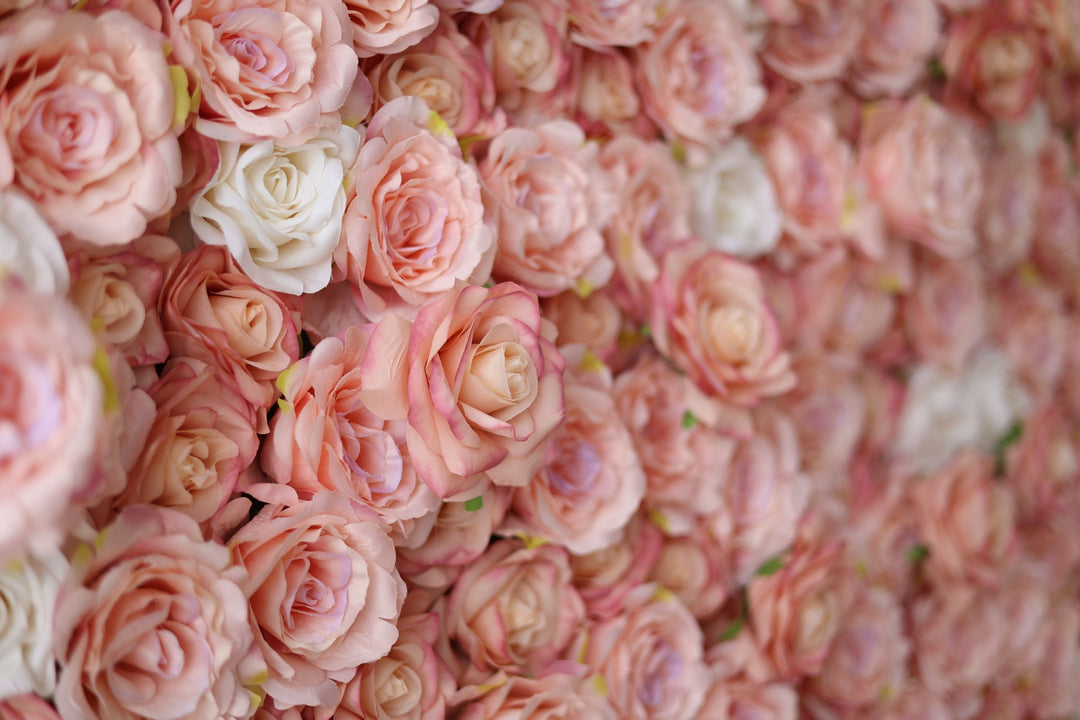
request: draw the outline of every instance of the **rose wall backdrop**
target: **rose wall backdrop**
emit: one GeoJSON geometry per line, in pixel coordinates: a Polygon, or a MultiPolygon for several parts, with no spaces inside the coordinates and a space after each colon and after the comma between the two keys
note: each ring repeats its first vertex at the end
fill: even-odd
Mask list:
{"type": "Polygon", "coordinates": [[[1080,702],[1080,0],[89,0],[0,0],[0,720],[499,720],[1079,718],[1080,702]]]}

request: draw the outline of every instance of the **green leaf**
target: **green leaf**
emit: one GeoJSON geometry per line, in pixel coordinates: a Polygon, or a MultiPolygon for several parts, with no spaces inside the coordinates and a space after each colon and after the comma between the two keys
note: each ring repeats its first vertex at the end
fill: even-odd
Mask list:
{"type": "Polygon", "coordinates": [[[1003,475],[1005,471],[1005,454],[1009,447],[1016,444],[1022,436],[1023,432],[1023,420],[1017,419],[1010,426],[1004,434],[996,441],[994,449],[995,467],[995,471],[997,475],[1003,475]]]}
{"type": "Polygon", "coordinates": [[[757,570],[755,575],[762,576],[769,576],[781,570],[785,565],[784,560],[779,556],[775,556],[765,561],[757,570]]]}
{"type": "Polygon", "coordinates": [[[719,637],[717,641],[722,642],[731,640],[735,638],[745,625],[747,619],[745,614],[740,614],[731,625],[729,625],[719,637]]]}
{"type": "Polygon", "coordinates": [[[681,424],[683,429],[690,429],[697,425],[699,421],[693,413],[688,409],[683,413],[681,424]]]}
{"type": "Polygon", "coordinates": [[[464,504],[465,510],[471,512],[479,510],[483,507],[483,496],[478,496],[468,500],[464,504]]]}
{"type": "Polygon", "coordinates": [[[935,57],[930,60],[928,64],[928,70],[932,77],[940,80],[946,78],[946,72],[939,59],[935,57]]]}
{"type": "Polygon", "coordinates": [[[639,334],[643,337],[647,337],[645,338],[651,337],[651,328],[648,324],[643,324],[639,330],[639,334]]]}
{"type": "Polygon", "coordinates": [[[930,549],[926,544],[919,543],[909,548],[906,555],[909,562],[916,564],[928,557],[930,553],[930,549]]]}

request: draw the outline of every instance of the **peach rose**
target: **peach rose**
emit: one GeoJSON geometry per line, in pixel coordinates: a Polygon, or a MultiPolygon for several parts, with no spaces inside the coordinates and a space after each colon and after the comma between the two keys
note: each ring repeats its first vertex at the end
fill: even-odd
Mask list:
{"type": "Polygon", "coordinates": [[[181,182],[181,158],[175,127],[174,89],[163,49],[163,38],[124,12],[107,12],[95,17],[84,13],[57,14],[36,8],[23,14],[0,33],[0,84],[3,88],[0,121],[4,131],[0,146],[0,186],[15,185],[27,194],[58,233],[69,233],[94,245],[123,244],[143,234],[149,221],[168,213],[176,199],[175,187],[181,182]]]}
{"type": "Polygon", "coordinates": [[[863,34],[865,10],[861,0],[828,0],[822,3],[811,0],[790,0],[790,16],[773,24],[767,36],[762,54],[763,62],[782,76],[797,83],[818,82],[840,77],[855,54],[859,42],[863,34]]]}
{"type": "Polygon", "coordinates": [[[607,291],[594,292],[585,297],[572,290],[568,290],[541,302],[542,315],[556,326],[560,346],[577,345],[585,348],[603,362],[609,362],[617,352],[623,319],[619,307],[607,291]]]}
{"type": "Polygon", "coordinates": [[[713,645],[706,654],[709,673],[709,684],[705,699],[698,717],[714,720],[794,720],[798,719],[799,695],[792,685],[777,680],[773,677],[767,661],[754,644],[749,632],[741,632],[733,639],[713,645]]]}
{"type": "Polygon", "coordinates": [[[734,584],[722,542],[712,534],[704,520],[699,520],[687,535],[665,538],[657,560],[653,563],[647,579],[672,592],[699,621],[715,616],[729,596],[730,589],[734,584]]]}
{"type": "Polygon", "coordinates": [[[938,254],[952,258],[965,257],[975,249],[977,216],[982,194],[982,155],[974,128],[923,95],[908,100],[870,108],[864,121],[859,157],[862,178],[867,182],[871,196],[880,203],[886,220],[895,232],[925,245],[938,254]]]}
{"type": "Polygon", "coordinates": [[[625,54],[612,50],[596,51],[584,48],[574,48],[571,57],[571,76],[575,82],[573,105],[575,118],[589,136],[604,136],[626,132],[642,137],[649,137],[655,133],[651,121],[641,113],[641,101],[634,84],[634,72],[632,64],[625,54]]]}
{"type": "Polygon", "coordinates": [[[228,549],[213,542],[205,542],[195,522],[179,512],[136,505],[126,509],[95,541],[75,554],[72,571],[62,589],[54,618],[54,645],[61,669],[55,700],[62,718],[108,718],[118,720],[192,718],[244,719],[250,717],[260,702],[255,691],[267,671],[248,620],[248,599],[241,587],[248,579],[244,568],[231,564],[228,549]]]}
{"type": "Polygon", "coordinates": [[[357,73],[356,52],[352,48],[351,28],[344,3],[333,0],[172,0],[165,20],[166,30],[173,44],[172,57],[196,76],[202,94],[195,126],[199,132],[219,140],[242,143],[271,139],[297,145],[314,136],[322,124],[333,124],[357,73]]]}
{"type": "Polygon", "coordinates": [[[1080,645],[1077,641],[1080,636],[1080,608],[1074,600],[1061,600],[1054,604],[1045,621],[1046,639],[1041,658],[1031,674],[1030,707],[1035,714],[1042,717],[1064,716],[1073,711],[1080,699],[1080,645]]]}
{"type": "Polygon", "coordinates": [[[166,280],[160,295],[159,308],[166,339],[173,355],[197,358],[214,365],[230,376],[246,400],[259,408],[270,408],[279,392],[273,385],[279,374],[299,358],[299,313],[295,303],[261,287],[246,276],[226,250],[215,246],[201,246],[186,254],[166,280]]]}
{"type": "Polygon", "coordinates": [[[1070,290],[1072,297],[1076,298],[1076,288],[1080,282],[1080,246],[1074,241],[1080,225],[1080,192],[1071,168],[1076,167],[1070,159],[1063,139],[1052,135],[1040,154],[1038,161],[1041,190],[1036,211],[1037,225],[1030,256],[1037,269],[1064,289],[1070,290]]]}
{"type": "Polygon", "coordinates": [[[6,499],[0,506],[0,559],[15,558],[28,549],[52,549],[58,545],[74,507],[94,490],[95,474],[93,464],[105,411],[106,394],[102,379],[95,370],[95,343],[83,320],[63,299],[19,289],[10,281],[0,280],[0,333],[6,339],[0,355],[0,373],[4,389],[0,407],[0,487],[6,499]]]}
{"type": "Polygon", "coordinates": [[[418,43],[436,28],[440,15],[438,7],[427,0],[393,0],[389,2],[375,3],[358,0],[346,0],[351,30],[352,47],[360,58],[398,53],[418,43]]]}
{"type": "Polygon", "coordinates": [[[38,212],[36,204],[15,190],[0,191],[0,278],[14,274],[29,289],[46,294],[65,295],[71,283],[63,249],[55,234],[38,212]]]}
{"type": "Polygon", "coordinates": [[[753,267],[690,240],[667,251],[663,256],[661,274],[653,288],[652,335],[657,348],[687,374],[703,391],[714,393],[736,406],[753,406],[763,398],[783,394],[796,385],[788,354],[783,350],[778,324],[766,302],[761,279],[753,267]]]}
{"type": "Polygon", "coordinates": [[[964,366],[987,331],[987,309],[985,280],[980,266],[970,260],[950,260],[926,254],[918,262],[914,289],[905,297],[903,307],[906,330],[914,348],[921,357],[948,369],[959,369],[964,366]]]}
{"type": "Polygon", "coordinates": [[[1036,409],[1025,420],[1021,437],[1018,442],[1005,450],[1005,461],[1006,478],[1015,490],[1019,508],[1026,518],[1037,517],[1054,511],[1071,494],[1075,479],[1080,471],[1080,451],[1071,435],[1072,425],[1067,421],[1064,408],[1059,404],[1048,404],[1036,409]]]}
{"type": "Polygon", "coordinates": [[[480,688],[495,686],[476,699],[461,707],[459,720],[517,720],[521,718],[532,720],[560,720],[564,718],[579,720],[614,720],[618,717],[604,696],[602,678],[583,679],[578,674],[552,673],[538,678],[515,676],[497,676],[480,688]]]}
{"type": "Polygon", "coordinates": [[[854,88],[862,97],[871,98],[902,95],[922,77],[939,40],[941,25],[941,12],[934,0],[873,0],[865,4],[863,33],[856,47],[849,70],[854,88]]]}
{"type": "Polygon", "coordinates": [[[261,490],[266,506],[230,539],[229,546],[236,563],[246,569],[251,577],[242,586],[250,597],[251,613],[270,674],[262,687],[279,706],[308,705],[337,706],[344,684],[354,677],[358,666],[384,657],[398,639],[396,624],[407,590],[395,567],[394,545],[373,511],[335,492],[320,492],[304,502],[288,486],[264,486],[261,490]]]}
{"type": "Polygon", "coordinates": [[[587,47],[606,46],[620,46],[633,47],[650,39],[656,24],[663,18],[666,8],[663,0],[567,0],[567,11],[573,19],[569,37],[577,43],[587,47]]]}
{"type": "Polygon", "coordinates": [[[483,221],[484,209],[478,175],[474,167],[464,161],[454,135],[443,129],[421,99],[403,96],[382,107],[368,124],[366,140],[349,177],[350,186],[340,242],[335,253],[335,264],[351,285],[359,308],[370,317],[380,317],[390,311],[413,317],[417,307],[451,290],[457,282],[481,283],[488,278],[494,250],[492,233],[483,221]]]}
{"type": "Polygon", "coordinates": [[[0,701],[0,720],[61,720],[54,707],[38,696],[31,694],[8,696],[0,701]]]}
{"type": "Polygon", "coordinates": [[[597,166],[598,145],[587,141],[580,127],[570,121],[551,121],[534,126],[509,128],[493,138],[479,164],[486,219],[498,238],[493,271],[495,277],[513,281],[542,296],[550,296],[572,288],[585,295],[607,283],[613,270],[612,260],[606,254],[601,229],[612,208],[597,166]]]}
{"type": "Polygon", "coordinates": [[[1007,359],[1012,370],[1016,373],[1037,402],[1052,401],[1056,387],[1064,372],[1068,326],[1065,299],[1059,289],[1039,280],[1025,281],[1014,277],[1008,279],[1000,285],[996,292],[997,308],[993,316],[995,339],[1007,359]]]}
{"type": "Polygon", "coordinates": [[[562,422],[565,415],[562,378],[565,362],[550,340],[553,328],[540,317],[537,298],[515,284],[504,283],[488,288],[476,286],[460,287],[423,306],[412,325],[397,316],[385,316],[373,331],[361,368],[363,387],[360,397],[376,415],[389,419],[408,418],[407,445],[418,475],[442,498],[450,497],[475,486],[482,473],[497,485],[523,485],[533,477],[541,460],[541,445],[562,422]]]}
{"type": "Polygon", "coordinates": [[[465,568],[448,597],[444,622],[448,636],[462,648],[470,663],[473,676],[499,669],[514,673],[544,674],[556,661],[566,657],[572,640],[577,636],[585,616],[584,602],[571,583],[571,572],[566,551],[552,544],[529,548],[516,539],[505,539],[494,542],[485,553],[465,568]]]}
{"type": "Polygon", "coordinates": [[[659,527],[640,512],[624,526],[620,541],[601,550],[584,555],[570,557],[574,575],[573,582],[586,604],[589,618],[604,620],[612,618],[621,612],[627,595],[635,588],[643,584],[659,557],[664,541],[664,537],[659,527]]]}
{"type": "Polygon", "coordinates": [[[605,678],[609,700],[620,718],[628,720],[690,720],[695,717],[704,699],[708,674],[704,660],[703,637],[696,620],[675,596],[654,584],[644,584],[630,592],[620,613],[612,619],[593,623],[588,630],[585,652],[585,664],[605,678]]]}
{"type": "Polygon", "coordinates": [[[333,713],[334,720],[441,720],[445,717],[448,700],[457,686],[450,669],[435,650],[440,634],[439,616],[435,613],[400,617],[397,624],[399,635],[397,641],[386,656],[359,668],[356,677],[346,685],[341,703],[333,713]]]}
{"type": "Polygon", "coordinates": [[[696,146],[712,147],[727,140],[737,125],[751,119],[763,105],[767,94],[761,83],[761,71],[741,25],[725,4],[705,0],[692,0],[675,5],[655,27],[651,38],[635,48],[633,57],[644,110],[660,127],[666,136],[696,146]]]}
{"type": "Polygon", "coordinates": [[[1016,267],[1027,257],[1032,245],[1039,221],[1038,212],[1041,184],[1037,165],[1015,144],[1003,144],[995,147],[988,160],[985,188],[981,211],[980,256],[992,275],[999,276],[1016,267]]]}
{"type": "Polygon", "coordinates": [[[395,539],[404,539],[411,521],[438,510],[439,499],[430,488],[417,478],[406,449],[404,421],[385,422],[357,400],[361,390],[361,362],[368,340],[361,328],[351,327],[339,337],[325,338],[305,357],[279,377],[277,384],[284,393],[261,451],[261,465],[268,477],[291,486],[305,500],[321,490],[335,490],[372,508],[391,529],[395,539]]]}

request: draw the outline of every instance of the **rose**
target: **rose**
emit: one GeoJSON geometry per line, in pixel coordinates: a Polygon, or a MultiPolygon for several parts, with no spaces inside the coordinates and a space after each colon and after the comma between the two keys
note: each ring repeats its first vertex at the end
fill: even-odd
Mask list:
{"type": "Polygon", "coordinates": [[[660,0],[569,0],[568,11],[574,21],[569,35],[574,41],[587,47],[606,46],[620,46],[633,47],[650,39],[654,27],[664,14],[665,6],[660,0]]]}
{"type": "Polygon", "coordinates": [[[644,513],[639,512],[624,528],[620,541],[594,553],[578,556],[571,556],[571,564],[574,574],[574,583],[586,604],[589,617],[595,619],[608,619],[621,612],[626,596],[644,582],[658,559],[665,539],[658,526],[646,518],[644,513]]]}
{"type": "Polygon", "coordinates": [[[750,718],[757,720],[795,720],[798,716],[799,695],[791,684],[775,681],[766,660],[754,644],[749,633],[740,632],[733,639],[715,644],[708,651],[706,657],[709,673],[709,686],[699,717],[715,718],[719,720],[750,718]]]}
{"type": "Polygon", "coordinates": [[[570,121],[551,121],[528,127],[511,127],[494,137],[478,167],[482,183],[485,218],[498,238],[493,271],[495,277],[516,282],[539,295],[548,296],[573,288],[584,295],[606,284],[614,267],[605,250],[601,228],[612,209],[597,169],[598,145],[587,141],[580,127],[570,121]]]}
{"type": "Polygon", "coordinates": [[[1080,448],[1076,447],[1070,437],[1070,428],[1063,406],[1055,404],[1041,406],[1025,419],[1022,435],[1016,444],[1006,449],[1004,453],[1006,476],[1016,492],[1017,503],[1024,518],[1040,517],[1044,513],[1050,513],[1071,491],[1071,481],[1080,469],[1080,448]]]}
{"type": "Polygon", "coordinates": [[[981,214],[980,254],[992,276],[999,276],[1012,269],[1026,258],[1032,246],[1038,222],[1038,207],[1041,185],[1037,166],[1020,148],[1018,143],[997,145],[988,160],[981,214]]]}
{"type": "Polygon", "coordinates": [[[574,718],[578,720],[613,720],[617,717],[611,705],[605,701],[602,691],[603,684],[599,679],[587,680],[575,674],[553,673],[537,678],[516,676],[498,677],[491,682],[496,686],[488,690],[478,699],[463,706],[459,720],[514,720],[527,717],[531,720],[559,720],[563,718],[574,718]]]}
{"type": "Polygon", "coordinates": [[[645,111],[660,127],[666,136],[692,145],[709,147],[727,141],[735,126],[752,118],[764,103],[766,92],[761,84],[760,69],[744,31],[725,3],[694,0],[676,5],[654,28],[653,37],[636,47],[633,55],[639,89],[645,111]],[[681,72],[671,72],[672,67],[678,67],[681,72]]]}
{"type": "Polygon", "coordinates": [[[439,498],[417,478],[406,449],[403,421],[385,422],[370,411],[357,398],[362,388],[360,366],[368,337],[357,327],[350,327],[339,337],[324,338],[309,354],[281,375],[277,383],[284,394],[262,447],[261,464],[268,477],[291,486],[305,500],[321,490],[335,490],[372,508],[390,528],[395,539],[403,539],[410,522],[438,510],[439,498]]]}
{"type": "Polygon", "coordinates": [[[904,321],[911,343],[922,357],[948,369],[957,369],[962,367],[986,331],[986,298],[984,278],[979,265],[968,261],[954,261],[931,256],[922,258],[918,266],[914,288],[904,301],[904,321]]]}
{"type": "Polygon", "coordinates": [[[299,704],[335,707],[341,697],[342,685],[353,678],[358,666],[384,657],[398,639],[396,624],[405,596],[405,586],[395,567],[394,545],[373,511],[335,492],[320,492],[304,502],[287,486],[264,486],[253,491],[268,503],[255,518],[232,537],[229,544],[236,563],[247,569],[251,578],[242,586],[250,596],[251,613],[257,628],[257,640],[267,660],[270,676],[262,687],[282,707],[299,704]]]}
{"type": "Polygon", "coordinates": [[[214,0],[210,2],[175,0],[166,19],[166,30],[173,44],[172,57],[196,76],[202,97],[195,128],[204,135],[234,143],[248,143],[269,139],[297,145],[315,136],[320,126],[333,127],[358,70],[351,40],[351,31],[344,3],[327,0],[214,0]]]}
{"type": "Polygon", "coordinates": [[[1008,361],[1010,368],[1021,380],[1036,402],[1051,401],[1064,371],[1067,328],[1067,315],[1065,299],[1058,289],[1046,283],[1029,283],[1014,277],[1006,279],[996,290],[997,306],[993,315],[995,340],[1008,361]]]}
{"type": "Polygon", "coordinates": [[[609,293],[605,291],[591,293],[584,298],[575,291],[566,291],[542,302],[542,315],[555,325],[558,331],[557,336],[561,346],[578,345],[586,348],[602,361],[610,361],[618,349],[618,343],[622,328],[622,315],[617,305],[609,293]]]}
{"type": "Polygon", "coordinates": [[[397,53],[417,44],[437,27],[440,15],[438,7],[427,0],[395,0],[391,2],[378,4],[353,0],[346,1],[351,27],[352,46],[360,58],[397,53]]]}
{"type": "Polygon", "coordinates": [[[543,442],[564,419],[562,374],[565,362],[550,340],[553,327],[541,319],[536,297],[510,282],[490,287],[460,287],[423,306],[412,324],[394,315],[385,316],[375,328],[362,363],[363,388],[360,397],[375,414],[388,419],[407,418],[407,446],[419,477],[442,497],[447,498],[475,486],[481,473],[500,485],[522,485],[532,478],[541,459],[539,451],[543,442]]]}
{"type": "Polygon", "coordinates": [[[105,389],[94,367],[95,344],[83,321],[64,300],[23,290],[0,280],[0,334],[6,339],[0,354],[0,375],[4,389],[0,403],[0,490],[6,499],[0,505],[0,560],[15,557],[28,548],[56,548],[74,507],[91,494],[95,480],[93,462],[98,443],[100,426],[104,417],[105,389]]]}
{"type": "Polygon", "coordinates": [[[1050,136],[1040,154],[1038,164],[1041,187],[1036,213],[1037,225],[1030,257],[1038,269],[1062,287],[1074,287],[1080,275],[1080,248],[1072,241],[1080,224],[1080,199],[1076,197],[1075,180],[1071,170],[1074,165],[1063,139],[1054,134],[1050,136]]]}
{"type": "Polygon", "coordinates": [[[349,179],[351,185],[344,219],[342,240],[334,256],[338,269],[348,279],[359,308],[371,318],[393,311],[413,317],[417,307],[451,290],[457,282],[481,283],[489,277],[494,248],[492,233],[483,223],[484,208],[476,169],[464,161],[453,134],[441,129],[421,99],[399,98],[382,107],[368,125],[367,137],[349,179]]]}
{"type": "Polygon", "coordinates": [[[0,701],[0,720],[60,720],[60,717],[52,706],[44,700],[33,694],[20,695],[7,697],[0,701]]]}
{"type": "Polygon", "coordinates": [[[56,670],[52,644],[53,635],[52,620],[58,590],[68,570],[68,562],[59,551],[53,550],[45,554],[29,555],[22,560],[8,560],[0,570],[0,616],[3,620],[0,624],[0,698],[18,694],[34,692],[44,696],[50,696],[55,688],[56,670]]]}
{"type": "Polygon", "coordinates": [[[55,700],[61,717],[112,718],[123,720],[146,718],[163,720],[180,717],[240,719],[250,717],[259,702],[254,690],[266,670],[249,626],[247,597],[239,586],[248,578],[244,569],[231,563],[227,548],[204,540],[195,521],[173,510],[134,506],[128,508],[89,546],[75,554],[71,572],[61,590],[54,618],[54,646],[61,668],[55,700]]]}
{"type": "Polygon", "coordinates": [[[612,619],[594,623],[589,628],[585,657],[587,666],[605,677],[609,693],[608,697],[619,717],[634,720],[653,718],[657,720],[688,720],[694,718],[704,699],[708,671],[703,658],[702,633],[695,619],[673,595],[653,584],[636,587],[627,597],[621,613],[612,619]]]}
{"type": "Polygon", "coordinates": [[[762,398],[784,394],[796,384],[788,355],[783,349],[778,324],[766,302],[761,279],[753,267],[714,251],[699,243],[688,241],[670,249],[663,255],[661,274],[653,287],[652,336],[658,350],[688,374],[701,390],[718,395],[731,403],[741,406],[756,405],[762,398]]]}
{"type": "Polygon", "coordinates": [[[672,592],[699,621],[715,616],[729,596],[729,589],[733,583],[723,542],[712,534],[704,521],[700,519],[687,535],[676,537],[666,537],[659,555],[648,576],[648,580],[672,592]]]}
{"type": "Polygon", "coordinates": [[[0,187],[13,184],[26,193],[57,232],[71,234],[95,245],[126,243],[144,233],[148,221],[168,213],[176,199],[175,189],[181,180],[181,159],[175,129],[174,91],[160,36],[124,12],[107,12],[95,17],[84,13],[59,14],[33,9],[6,26],[0,45],[3,108],[0,117],[4,137],[0,142],[0,187]]]}
{"type": "Polygon", "coordinates": [[[201,246],[186,254],[166,280],[159,299],[160,314],[167,342],[173,355],[197,358],[216,366],[231,377],[245,398],[258,408],[269,408],[279,393],[274,384],[278,375],[298,359],[300,351],[298,337],[300,317],[295,304],[263,288],[246,276],[226,250],[216,246],[201,246]]]}
{"type": "Polygon", "coordinates": [[[69,285],[69,273],[63,250],[56,236],[37,210],[36,205],[20,193],[12,190],[0,191],[0,278],[12,275],[17,277],[30,289],[40,293],[65,295],[69,285]]]}
{"type": "Polygon", "coordinates": [[[1041,658],[1031,675],[1033,686],[1030,692],[1030,702],[1034,712],[1047,716],[1066,714],[1075,706],[1080,697],[1075,680],[1080,674],[1080,654],[1074,640],[1080,630],[1080,610],[1075,602],[1065,599],[1054,603],[1044,622],[1044,630],[1046,639],[1041,658]]]}
{"type": "Polygon", "coordinates": [[[316,137],[297,147],[281,147],[268,140],[247,146],[229,142],[219,143],[220,165],[212,181],[190,201],[191,222],[197,236],[206,244],[226,245],[244,272],[268,290],[296,295],[322,290],[330,281],[333,254],[339,240],[346,203],[343,181],[353,162],[361,139],[357,132],[344,124],[333,130],[322,129],[316,137]]]}
{"type": "MultiPolygon", "coordinates": [[[[778,205],[777,194],[763,160],[744,138],[734,138],[721,150],[711,155],[704,166],[686,170],[687,186],[692,188],[693,212],[691,217],[694,232],[713,248],[741,258],[752,259],[771,252],[779,242],[783,215],[778,205]]],[[[785,184],[791,181],[789,175],[785,180],[785,184]]]]}
{"type": "Polygon", "coordinates": [[[854,89],[862,96],[868,98],[903,95],[923,75],[940,37],[941,12],[934,0],[897,1],[893,0],[875,0],[865,4],[864,17],[865,25],[849,69],[854,89]]]}
{"type": "Polygon", "coordinates": [[[558,660],[566,657],[571,642],[576,636],[584,619],[584,603],[570,582],[571,572],[566,551],[552,544],[528,549],[520,540],[507,539],[494,542],[486,552],[465,568],[447,598],[444,622],[448,636],[462,648],[477,675],[500,668],[515,674],[543,674],[558,660]]]}
{"type": "Polygon", "coordinates": [[[850,61],[863,34],[863,6],[860,0],[829,0],[823,3],[810,0],[794,0],[788,3],[791,15],[771,24],[762,54],[762,61],[787,79],[802,84],[827,80],[841,76],[850,61]]]}
{"type": "Polygon", "coordinates": [[[576,84],[573,104],[577,120],[590,136],[616,134],[625,131],[647,138],[653,128],[651,121],[640,112],[641,101],[634,85],[634,73],[632,64],[626,56],[616,51],[595,51],[584,48],[575,48],[571,58],[571,76],[576,84]]]}

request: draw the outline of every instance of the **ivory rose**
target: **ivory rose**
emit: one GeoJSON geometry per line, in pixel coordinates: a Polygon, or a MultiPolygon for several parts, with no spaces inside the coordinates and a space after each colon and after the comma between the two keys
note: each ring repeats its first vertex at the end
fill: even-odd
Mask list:
{"type": "Polygon", "coordinates": [[[762,398],[784,394],[796,384],[788,355],[783,349],[778,325],[766,301],[760,277],[753,267],[714,251],[697,242],[687,241],[667,251],[662,259],[661,274],[653,288],[652,335],[657,348],[687,374],[703,391],[715,393],[729,402],[741,406],[756,405],[762,398]]]}
{"type": "Polygon", "coordinates": [[[31,692],[46,696],[52,695],[56,681],[56,659],[53,652],[53,638],[52,619],[58,591],[68,571],[68,563],[61,551],[53,549],[46,553],[30,554],[23,559],[7,561],[0,570],[0,604],[3,608],[4,623],[0,627],[0,698],[31,692]]]}
{"type": "Polygon", "coordinates": [[[398,53],[414,45],[430,34],[437,26],[440,14],[437,6],[428,0],[393,0],[381,3],[366,2],[359,0],[346,0],[350,24],[352,44],[356,54],[361,58],[398,53]]]}
{"type": "Polygon", "coordinates": [[[334,130],[324,129],[300,146],[280,146],[269,140],[245,146],[234,142],[219,142],[220,164],[209,184],[190,201],[190,218],[196,234],[203,243],[226,246],[246,274],[266,289],[294,295],[319,291],[330,282],[333,254],[338,244],[347,201],[343,181],[353,162],[362,137],[350,127],[342,125],[334,130]]]}
{"type": "Polygon", "coordinates": [[[304,502],[285,485],[252,489],[267,505],[230,539],[229,545],[236,563],[248,571],[250,578],[242,586],[249,597],[258,640],[271,674],[262,687],[279,706],[304,705],[336,706],[344,689],[340,686],[353,678],[358,666],[384,657],[398,639],[396,624],[405,596],[405,586],[396,569],[394,545],[373,511],[333,491],[320,492],[304,502]]]}
{"type": "Polygon", "coordinates": [[[16,186],[28,195],[58,234],[71,234],[94,245],[124,244],[144,233],[148,222],[168,212],[177,198],[175,188],[181,181],[180,147],[177,141],[173,85],[163,49],[163,37],[119,10],[94,16],[84,13],[57,14],[43,9],[32,9],[6,25],[0,36],[1,126],[5,129],[0,144],[0,187],[16,186]]]}
{"type": "Polygon", "coordinates": [[[553,328],[541,318],[536,297],[510,282],[488,288],[477,286],[459,287],[422,307],[413,324],[393,315],[385,316],[374,329],[361,368],[364,389],[359,396],[375,414],[388,419],[408,418],[406,433],[409,452],[419,477],[444,499],[475,486],[481,473],[498,485],[522,485],[532,478],[541,460],[541,445],[564,420],[563,377],[565,362],[550,340],[553,328]]]}
{"type": "Polygon", "coordinates": [[[29,289],[46,294],[65,295],[69,286],[69,273],[63,250],[56,236],[38,211],[35,204],[19,192],[12,190],[0,191],[0,278],[11,275],[18,277],[29,289]]]}
{"type": "Polygon", "coordinates": [[[172,57],[197,77],[201,95],[195,127],[201,134],[233,143],[249,143],[267,139],[298,145],[316,135],[321,124],[333,125],[357,74],[357,57],[352,45],[351,30],[344,3],[334,0],[174,0],[165,19],[166,31],[173,44],[172,57]]]}
{"type": "Polygon", "coordinates": [[[5,499],[0,505],[0,559],[14,558],[31,548],[46,550],[57,546],[76,506],[94,491],[95,476],[93,464],[105,408],[105,388],[94,367],[95,343],[83,320],[65,300],[17,288],[11,280],[0,280],[0,334],[6,339],[0,355],[0,373],[4,389],[0,406],[0,489],[5,499]]]}
{"type": "Polygon", "coordinates": [[[54,618],[54,646],[61,668],[55,700],[62,718],[107,718],[118,720],[192,718],[239,720],[250,717],[259,703],[255,690],[267,671],[249,625],[247,595],[240,587],[248,578],[244,569],[231,563],[227,548],[204,540],[195,522],[179,512],[138,505],[128,508],[89,546],[76,553],[71,571],[61,591],[54,618]]]}
{"type": "Polygon", "coordinates": [[[421,98],[401,97],[383,106],[369,122],[366,139],[349,178],[350,186],[340,242],[334,256],[339,273],[348,280],[360,310],[370,317],[380,317],[390,311],[412,317],[421,305],[451,290],[457,282],[481,283],[489,277],[494,249],[492,232],[484,225],[480,185],[475,167],[465,162],[452,132],[442,129],[421,98]]]}

